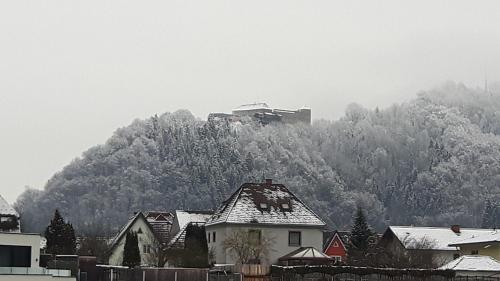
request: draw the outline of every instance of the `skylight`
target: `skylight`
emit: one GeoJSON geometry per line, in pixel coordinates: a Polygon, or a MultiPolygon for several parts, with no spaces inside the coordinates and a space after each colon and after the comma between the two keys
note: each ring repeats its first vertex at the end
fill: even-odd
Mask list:
{"type": "Polygon", "coordinates": [[[267,209],[268,207],[269,206],[265,203],[260,203],[260,205],[259,205],[261,209],[267,209]]]}

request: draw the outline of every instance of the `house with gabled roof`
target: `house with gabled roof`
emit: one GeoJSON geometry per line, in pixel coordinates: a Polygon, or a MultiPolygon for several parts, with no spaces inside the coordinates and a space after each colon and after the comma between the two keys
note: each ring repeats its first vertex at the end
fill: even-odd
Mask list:
{"type": "Polygon", "coordinates": [[[485,235],[494,231],[493,229],[462,228],[458,225],[453,225],[450,227],[425,227],[403,226],[389,226],[379,242],[379,246],[383,247],[393,256],[406,256],[411,258],[414,255],[425,253],[427,255],[431,256],[435,265],[440,266],[457,258],[461,255],[459,248],[454,244],[467,239],[485,235]]]}
{"type": "Polygon", "coordinates": [[[238,232],[247,232],[260,241],[266,239],[272,242],[266,256],[257,262],[268,265],[278,263],[279,258],[287,255],[302,247],[312,247],[321,251],[323,240],[323,230],[326,225],[321,218],[282,184],[275,184],[269,179],[264,183],[245,183],[232,194],[217,210],[205,226],[208,245],[213,257],[212,263],[221,264],[238,264],[238,258],[231,250],[225,249],[224,244],[225,240],[238,232]]]}
{"type": "Polygon", "coordinates": [[[341,263],[345,263],[347,259],[347,248],[344,241],[343,241],[341,233],[339,231],[329,232],[329,234],[327,237],[323,246],[323,253],[334,259],[335,263],[339,264],[341,263]]]}
{"type": "Polygon", "coordinates": [[[108,253],[108,263],[111,265],[122,265],[123,259],[123,254],[126,237],[127,232],[135,232],[138,237],[138,243],[141,259],[141,265],[150,266],[156,266],[158,262],[158,247],[164,244],[166,244],[169,239],[169,233],[172,223],[172,214],[165,212],[146,212],[144,215],[141,211],[134,214],[111,241],[108,253]]]}
{"type": "Polygon", "coordinates": [[[14,232],[19,233],[21,229],[20,224],[20,219],[19,215],[15,209],[0,195],[0,232],[14,232]]]}

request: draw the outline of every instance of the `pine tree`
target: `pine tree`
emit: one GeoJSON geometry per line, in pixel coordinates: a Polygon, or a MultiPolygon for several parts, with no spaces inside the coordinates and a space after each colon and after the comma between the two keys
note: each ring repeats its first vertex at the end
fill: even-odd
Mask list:
{"type": "Polygon", "coordinates": [[[136,233],[134,232],[127,232],[126,237],[123,254],[123,260],[122,264],[123,266],[127,266],[131,268],[138,266],[141,264],[141,259],[138,242],[138,238],[136,233]]]}
{"type": "Polygon", "coordinates": [[[360,251],[366,252],[370,244],[370,238],[372,238],[374,234],[370,227],[369,227],[362,209],[361,207],[358,207],[354,220],[354,223],[352,227],[350,241],[354,248],[360,251]]]}
{"type": "Polygon", "coordinates": [[[76,240],[75,233],[73,227],[70,223],[66,223],[63,218],[60,214],[56,208],[53,218],[50,223],[47,227],[45,232],[45,236],[47,240],[47,252],[54,255],[69,254],[75,254],[76,250],[76,240]]]}

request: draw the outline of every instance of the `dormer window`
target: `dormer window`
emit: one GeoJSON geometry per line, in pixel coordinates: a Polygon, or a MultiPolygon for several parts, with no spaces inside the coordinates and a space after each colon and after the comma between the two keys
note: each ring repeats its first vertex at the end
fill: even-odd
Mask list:
{"type": "Polygon", "coordinates": [[[265,203],[261,203],[259,204],[260,208],[261,209],[268,209],[268,205],[265,203]]]}

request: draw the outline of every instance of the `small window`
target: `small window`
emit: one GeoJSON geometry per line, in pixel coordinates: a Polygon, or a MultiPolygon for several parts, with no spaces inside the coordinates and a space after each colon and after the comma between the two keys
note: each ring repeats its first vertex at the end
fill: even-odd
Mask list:
{"type": "Polygon", "coordinates": [[[216,242],[216,233],[215,230],[212,234],[212,242],[216,242]]]}
{"type": "Polygon", "coordinates": [[[295,231],[289,231],[289,246],[301,246],[301,232],[295,231]]]}
{"type": "Polygon", "coordinates": [[[210,234],[208,231],[207,236],[207,242],[210,243],[210,234]]]}
{"type": "Polygon", "coordinates": [[[249,236],[249,240],[253,245],[257,245],[260,244],[261,240],[261,231],[259,230],[249,230],[248,234],[249,236]]]}
{"type": "Polygon", "coordinates": [[[269,206],[265,203],[260,203],[259,207],[260,205],[260,209],[267,209],[268,207],[269,206]]]}
{"type": "Polygon", "coordinates": [[[453,257],[453,259],[456,259],[460,257],[460,255],[458,254],[454,254],[453,257]]]}
{"type": "Polygon", "coordinates": [[[143,232],[141,228],[139,228],[137,232],[138,234],[142,234],[143,232]]]}
{"type": "Polygon", "coordinates": [[[333,256],[335,263],[340,263],[342,261],[342,257],[340,256],[333,256]]]}
{"type": "Polygon", "coordinates": [[[338,247],[339,245],[336,240],[333,244],[334,247],[338,247]]]}
{"type": "Polygon", "coordinates": [[[289,210],[290,208],[289,204],[288,203],[284,203],[283,202],[282,207],[284,210],[289,210]]]}
{"type": "Polygon", "coordinates": [[[478,250],[472,250],[471,253],[471,255],[478,255],[478,250]]]}
{"type": "Polygon", "coordinates": [[[151,251],[150,245],[143,245],[143,253],[149,254],[151,251]]]}

